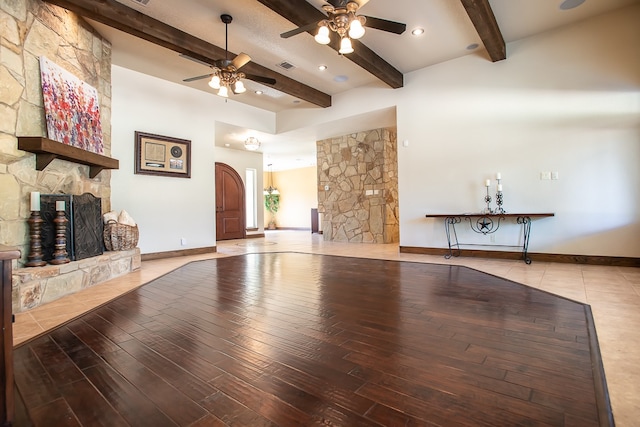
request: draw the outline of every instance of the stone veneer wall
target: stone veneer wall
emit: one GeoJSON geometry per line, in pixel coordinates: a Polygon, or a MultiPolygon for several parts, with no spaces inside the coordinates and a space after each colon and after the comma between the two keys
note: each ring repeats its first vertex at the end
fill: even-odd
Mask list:
{"type": "Polygon", "coordinates": [[[39,0],[1,0],[0,8],[0,243],[21,248],[22,258],[16,264],[23,265],[29,250],[28,227],[26,221],[29,215],[29,192],[79,194],[88,192],[102,199],[103,212],[110,211],[110,171],[102,171],[94,180],[88,177],[90,167],[61,160],[55,160],[42,171],[35,171],[35,155],[17,149],[17,136],[47,136],[39,66],[39,56],[46,57],[98,90],[105,154],[109,157],[111,149],[111,45],[77,15],[39,0]]]}
{"type": "Polygon", "coordinates": [[[12,299],[13,313],[23,312],[59,298],[139,269],[141,261],[140,250],[136,248],[131,250],[106,252],[102,255],[60,265],[50,265],[34,268],[19,268],[13,271],[12,288],[12,299]]]}
{"type": "Polygon", "coordinates": [[[17,150],[17,136],[47,136],[38,57],[44,56],[98,90],[105,156],[111,154],[111,45],[77,15],[39,0],[1,0],[0,5],[0,243],[21,248],[22,258],[15,262],[12,287],[13,312],[20,312],[140,268],[139,248],[128,251],[107,252],[103,255],[62,265],[31,268],[22,268],[29,251],[28,225],[30,192],[76,194],[90,193],[101,198],[103,212],[111,210],[110,171],[102,171],[93,179],[88,177],[90,167],[62,160],[55,160],[42,171],[35,171],[35,154],[17,150]]]}
{"type": "Polygon", "coordinates": [[[397,137],[395,129],[381,128],[324,140],[317,142],[318,185],[318,209],[322,216],[322,227],[324,240],[333,241],[375,243],[393,243],[399,241],[398,185],[397,176],[397,137]]]}

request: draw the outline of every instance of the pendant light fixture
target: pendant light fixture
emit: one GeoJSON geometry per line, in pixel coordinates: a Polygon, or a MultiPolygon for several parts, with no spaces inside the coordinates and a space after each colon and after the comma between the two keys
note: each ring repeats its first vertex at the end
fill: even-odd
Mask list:
{"type": "Polygon", "coordinates": [[[265,188],[264,189],[264,195],[278,195],[280,194],[277,188],[273,187],[272,180],[272,172],[271,167],[272,169],[272,164],[268,164],[269,172],[268,170],[269,182],[269,186],[265,188]]]}
{"type": "Polygon", "coordinates": [[[245,149],[249,150],[250,151],[255,151],[259,149],[261,144],[259,140],[254,137],[250,137],[245,140],[244,145],[245,149]]]}

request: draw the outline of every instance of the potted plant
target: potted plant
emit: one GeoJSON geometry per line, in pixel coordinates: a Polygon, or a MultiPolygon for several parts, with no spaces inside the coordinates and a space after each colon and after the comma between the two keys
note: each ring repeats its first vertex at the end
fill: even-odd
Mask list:
{"type": "Polygon", "coordinates": [[[270,218],[268,226],[268,230],[276,230],[276,225],[275,216],[278,211],[279,207],[279,194],[273,193],[267,193],[264,197],[264,201],[266,210],[270,213],[270,218]]]}

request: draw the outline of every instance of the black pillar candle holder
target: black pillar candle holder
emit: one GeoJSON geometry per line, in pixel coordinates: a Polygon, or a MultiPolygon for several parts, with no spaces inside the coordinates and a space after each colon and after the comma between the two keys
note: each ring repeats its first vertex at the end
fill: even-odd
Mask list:
{"type": "Polygon", "coordinates": [[[30,217],[27,221],[30,231],[30,249],[29,254],[27,257],[28,261],[24,264],[29,267],[38,267],[46,265],[46,262],[42,259],[43,255],[42,250],[42,241],[41,237],[43,220],[42,219],[39,211],[32,211],[30,217]]]}
{"type": "Polygon", "coordinates": [[[53,257],[49,262],[51,264],[56,265],[68,263],[70,262],[66,248],[66,232],[68,221],[65,215],[65,210],[58,210],[56,218],[53,221],[56,229],[56,233],[53,257]]]}

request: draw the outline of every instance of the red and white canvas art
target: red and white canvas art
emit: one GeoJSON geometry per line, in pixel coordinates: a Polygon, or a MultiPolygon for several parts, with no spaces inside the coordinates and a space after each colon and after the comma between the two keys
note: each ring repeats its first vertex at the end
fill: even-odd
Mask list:
{"type": "Polygon", "coordinates": [[[97,90],[61,67],[42,56],[40,60],[41,77],[47,128],[48,138],[69,145],[99,154],[103,153],[104,149],[97,90]]]}

